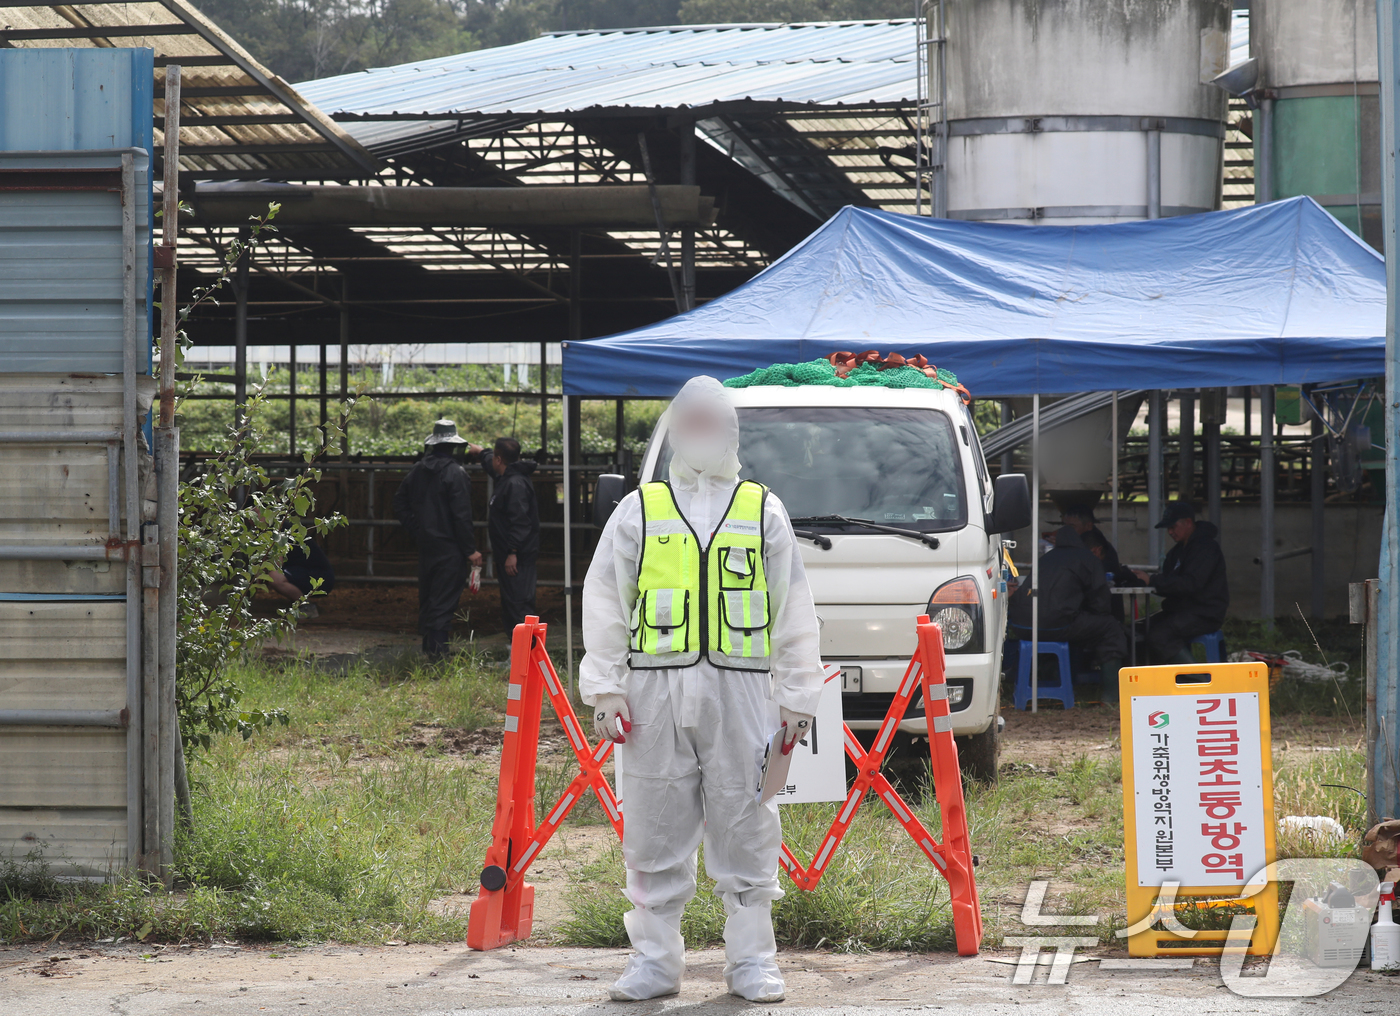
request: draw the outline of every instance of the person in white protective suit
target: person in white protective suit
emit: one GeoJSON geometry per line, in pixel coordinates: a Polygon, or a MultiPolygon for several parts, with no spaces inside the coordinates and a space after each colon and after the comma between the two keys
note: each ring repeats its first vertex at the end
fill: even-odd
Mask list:
{"type": "Polygon", "coordinates": [[[593,712],[599,734],[618,743],[624,822],[625,895],[634,907],[624,918],[634,952],[610,993],[614,1000],[639,1000],[677,993],[685,967],[680,921],[685,905],[696,892],[697,848],[703,836],[706,866],[726,909],[724,978],[731,993],[751,1001],[778,1001],[785,997],[770,914],[772,902],[784,895],[777,882],[781,831],[776,801],[757,802],[762,762],[770,740],[784,723],[786,751],[812,724],[823,681],[814,603],[787,513],[778,498],[754,481],[739,481],[738,420],[726,390],[712,377],[689,380],[670,405],[668,433],[672,454],[668,483],[648,483],[622,500],[605,527],[588,572],[583,595],[585,655],[580,664],[580,691],[593,712]]]}

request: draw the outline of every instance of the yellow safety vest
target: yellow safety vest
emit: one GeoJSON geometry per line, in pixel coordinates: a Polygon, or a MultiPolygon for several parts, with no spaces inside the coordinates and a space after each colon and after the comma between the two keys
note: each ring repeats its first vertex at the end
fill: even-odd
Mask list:
{"type": "Polygon", "coordinates": [[[703,656],[719,668],[766,672],[770,665],[770,609],[764,562],[763,508],[768,489],[755,481],[742,481],[736,488],[728,508],[705,549],[677,506],[669,482],[651,482],[641,485],[644,531],[638,573],[638,597],[631,615],[630,665],[634,670],[691,667],[703,656]]]}

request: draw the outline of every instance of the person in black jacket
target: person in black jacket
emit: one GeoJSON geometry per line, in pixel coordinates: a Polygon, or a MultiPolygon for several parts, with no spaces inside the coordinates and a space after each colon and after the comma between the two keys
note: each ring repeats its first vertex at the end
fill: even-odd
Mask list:
{"type": "MultiPolygon", "coordinates": [[[[1099,559],[1109,579],[1110,586],[1139,586],[1141,582],[1132,571],[1122,564],[1115,547],[1098,527],[1092,506],[1085,504],[1075,504],[1063,512],[1063,522],[1076,530],[1087,549],[1099,559]]],[[[1119,597],[1111,596],[1110,611],[1113,617],[1120,622],[1124,619],[1124,605],[1119,597]]]]}
{"type": "Polygon", "coordinates": [[[473,529],[470,480],[460,462],[453,457],[454,450],[467,442],[458,436],[454,421],[442,419],[435,422],[433,433],[426,441],[427,452],[403,480],[394,497],[394,514],[417,543],[419,555],[419,621],[423,651],[431,657],[446,653],[452,621],[472,566],[480,565],[483,556],[476,548],[473,529]]]}
{"type": "MultiPolygon", "coordinates": [[[[1117,703],[1118,673],[1127,656],[1128,646],[1124,629],[1110,614],[1110,596],[1103,566],[1084,546],[1075,528],[1067,525],[1056,531],[1054,547],[1042,556],[1039,567],[1039,640],[1063,641],[1096,658],[1101,670],[1103,700],[1107,703],[1117,703]]],[[[1030,575],[1022,575],[1020,583],[1008,603],[1008,627],[1015,637],[1026,640],[1031,639],[1030,575]]]]}
{"type": "Polygon", "coordinates": [[[513,438],[501,437],[496,439],[493,450],[480,450],[483,467],[493,472],[497,477],[489,511],[489,528],[492,552],[499,584],[503,622],[508,633],[528,615],[536,613],[537,562],[540,543],[540,523],[536,493],[530,478],[536,462],[520,459],[520,443],[513,438]]]}
{"type": "Polygon", "coordinates": [[[1166,529],[1175,544],[1167,553],[1160,571],[1150,576],[1138,571],[1137,576],[1149,585],[1163,598],[1161,611],[1146,620],[1146,643],[1154,658],[1164,663],[1193,663],[1190,645],[1193,638],[1220,630],[1229,604],[1229,595],[1224,556],[1218,541],[1218,530],[1212,523],[1195,521],[1195,505],[1186,500],[1168,503],[1156,528],[1166,529]]]}
{"type": "MultiPolygon", "coordinates": [[[[272,572],[269,577],[273,589],[293,602],[312,595],[313,591],[320,595],[329,594],[335,587],[335,572],[325,553],[309,534],[303,546],[294,547],[284,560],[281,570],[272,572]]],[[[307,599],[300,606],[299,617],[303,619],[317,618],[320,614],[316,604],[307,599]]]]}

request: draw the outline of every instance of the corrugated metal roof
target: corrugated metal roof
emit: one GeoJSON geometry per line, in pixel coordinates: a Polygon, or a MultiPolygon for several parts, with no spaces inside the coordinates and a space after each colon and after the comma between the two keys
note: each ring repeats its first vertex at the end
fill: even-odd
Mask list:
{"type": "Polygon", "coordinates": [[[301,83],[299,91],[342,122],[351,134],[371,149],[442,130],[441,123],[391,117],[460,114],[465,118],[562,116],[567,113],[734,106],[792,109],[908,106],[914,102],[916,29],[913,20],[692,26],[552,33],[523,43],[301,83]],[[353,121],[350,116],[384,117],[353,121]]]}
{"type": "Polygon", "coordinates": [[[115,2],[22,6],[5,5],[0,47],[33,48],[74,47],[79,48],[146,47],[155,53],[155,155],[161,154],[165,66],[178,63],[182,68],[181,175],[201,179],[279,178],[290,179],[362,178],[377,172],[378,162],[355,141],[197,10],[180,0],[155,0],[131,3],[115,2]]]}

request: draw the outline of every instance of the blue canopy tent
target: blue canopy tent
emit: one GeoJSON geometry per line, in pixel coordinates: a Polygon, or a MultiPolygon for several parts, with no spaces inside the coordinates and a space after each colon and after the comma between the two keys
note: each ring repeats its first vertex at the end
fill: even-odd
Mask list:
{"type": "MultiPolygon", "coordinates": [[[[922,218],[848,206],[763,272],[732,292],[686,314],[612,337],[564,344],[563,385],[567,397],[671,396],[694,374],[733,377],[775,363],[808,361],[838,350],[916,353],[955,373],[975,397],[1035,395],[1034,433],[1039,437],[1039,394],[1265,385],[1264,416],[1271,415],[1272,385],[1371,378],[1385,374],[1386,277],[1384,259],[1307,196],[1235,210],[1131,223],[1061,227],[922,218]]],[[[1272,445],[1264,438],[1261,612],[1273,616],[1272,445]]],[[[1151,512],[1159,510],[1163,494],[1160,467],[1149,478],[1151,512]]],[[[1320,499],[1315,496],[1315,569],[1320,561],[1320,499]]],[[[1114,467],[1114,529],[1118,518],[1114,467]]]]}
{"type": "Polygon", "coordinates": [[[774,363],[810,360],[840,349],[923,354],[939,366],[952,370],[976,397],[1136,389],[1192,388],[1330,381],[1384,375],[1386,285],[1384,259],[1306,196],[1231,211],[1119,224],[1061,227],[930,219],[847,206],[803,242],[746,284],[694,311],[612,337],[568,343],[563,354],[564,394],[588,397],[633,396],[668,397],[696,373],[732,377],[774,363]]]}

